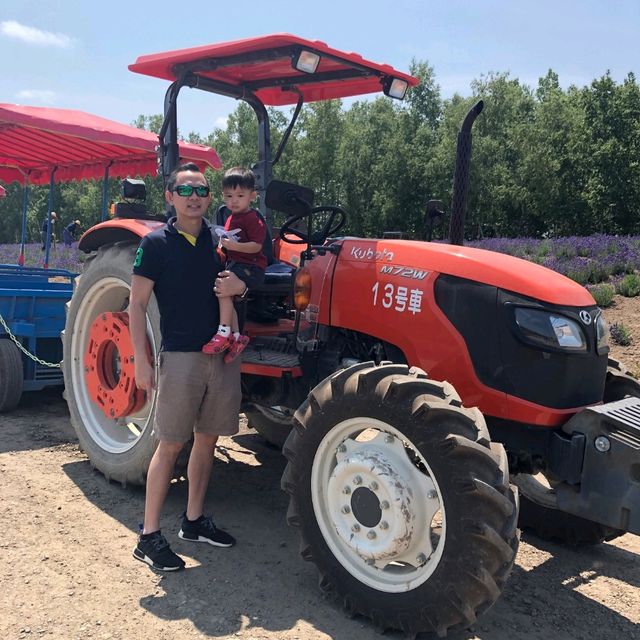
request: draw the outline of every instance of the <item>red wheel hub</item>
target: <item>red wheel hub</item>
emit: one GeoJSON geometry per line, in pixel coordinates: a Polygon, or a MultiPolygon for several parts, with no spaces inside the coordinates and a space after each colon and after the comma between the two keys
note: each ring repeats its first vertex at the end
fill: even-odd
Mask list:
{"type": "Polygon", "coordinates": [[[84,357],[85,380],[90,397],[102,410],[108,418],[116,419],[139,411],[146,403],[146,393],[135,386],[134,352],[129,327],[129,318],[126,312],[108,312],[99,315],[92,324],[90,330],[88,347],[84,357]]]}

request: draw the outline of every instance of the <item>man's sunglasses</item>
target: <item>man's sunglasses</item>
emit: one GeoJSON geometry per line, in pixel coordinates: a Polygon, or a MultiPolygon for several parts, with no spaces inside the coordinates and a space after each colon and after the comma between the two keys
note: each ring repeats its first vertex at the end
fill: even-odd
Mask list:
{"type": "Polygon", "coordinates": [[[198,197],[207,197],[210,193],[210,187],[202,185],[198,186],[186,185],[179,185],[172,190],[180,196],[185,197],[189,197],[195,192],[198,197]]]}

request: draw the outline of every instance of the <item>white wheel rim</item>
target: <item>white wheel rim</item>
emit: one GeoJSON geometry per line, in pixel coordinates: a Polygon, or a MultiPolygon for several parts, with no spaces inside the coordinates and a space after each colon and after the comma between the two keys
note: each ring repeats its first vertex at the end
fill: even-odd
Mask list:
{"type": "Polygon", "coordinates": [[[340,564],[360,582],[380,591],[395,593],[413,590],[426,581],[435,570],[442,556],[446,537],[446,517],[440,489],[428,463],[415,446],[399,431],[387,423],[369,418],[357,417],[339,423],[323,438],[316,453],[311,472],[311,489],[314,512],[325,541],[340,564]]]}
{"type": "MultiPolygon", "coordinates": [[[[97,281],[86,293],[81,302],[76,316],[74,330],[71,340],[71,372],[72,388],[66,393],[73,393],[81,420],[89,436],[104,450],[110,453],[122,453],[132,448],[146,430],[152,428],[151,421],[156,395],[156,391],[138,413],[115,419],[108,418],[91,397],[85,379],[84,356],[88,343],[91,325],[99,314],[109,311],[124,311],[127,307],[130,294],[130,286],[124,281],[114,276],[97,281]]],[[[150,322],[147,317],[147,333],[152,350],[153,361],[157,360],[150,322]]]]}

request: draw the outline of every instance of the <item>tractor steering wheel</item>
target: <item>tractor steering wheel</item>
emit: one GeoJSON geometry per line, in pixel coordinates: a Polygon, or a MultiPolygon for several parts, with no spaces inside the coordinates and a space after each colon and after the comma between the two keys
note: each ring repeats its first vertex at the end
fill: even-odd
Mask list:
{"type": "Polygon", "coordinates": [[[337,206],[320,206],[314,208],[307,212],[293,216],[286,220],[280,229],[279,235],[282,240],[290,244],[308,244],[321,245],[329,237],[334,234],[343,227],[346,221],[346,212],[341,208],[337,206]],[[322,228],[317,232],[313,232],[310,238],[307,232],[298,229],[293,227],[295,223],[317,213],[323,212],[329,212],[329,215],[322,228]],[[297,239],[287,238],[287,234],[293,235],[297,239]]]}

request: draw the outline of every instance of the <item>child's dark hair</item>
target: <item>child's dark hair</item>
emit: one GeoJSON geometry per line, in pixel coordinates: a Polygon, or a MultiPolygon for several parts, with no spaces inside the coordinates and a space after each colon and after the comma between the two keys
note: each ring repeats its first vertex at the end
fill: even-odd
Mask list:
{"type": "Polygon", "coordinates": [[[255,175],[251,170],[241,167],[233,167],[225,172],[222,181],[222,188],[235,188],[239,187],[253,191],[255,190],[255,175]]]}
{"type": "Polygon", "coordinates": [[[170,175],[167,181],[166,186],[167,191],[173,191],[176,183],[178,174],[182,172],[193,172],[202,173],[201,169],[194,163],[188,162],[177,167],[170,175]]]}

